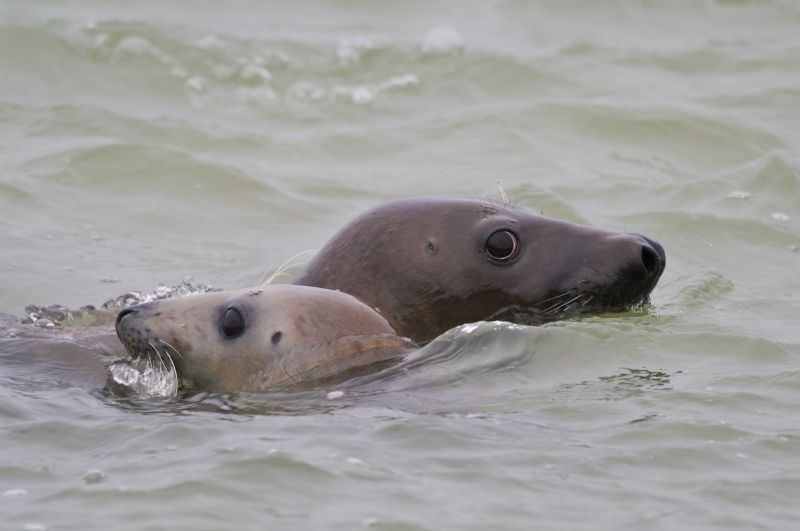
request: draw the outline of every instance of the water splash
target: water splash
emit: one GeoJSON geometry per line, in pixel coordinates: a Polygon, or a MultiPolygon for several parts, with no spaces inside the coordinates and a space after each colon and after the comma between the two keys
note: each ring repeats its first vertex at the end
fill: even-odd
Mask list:
{"type": "Polygon", "coordinates": [[[109,367],[109,371],[113,380],[141,397],[170,398],[177,396],[178,384],[177,370],[172,365],[166,366],[157,365],[148,357],[144,357],[133,360],[122,360],[112,363],[109,367]]]}
{"type": "Polygon", "coordinates": [[[200,294],[208,292],[219,291],[221,289],[200,283],[196,285],[191,277],[186,277],[181,284],[171,286],[159,285],[154,291],[150,292],[130,291],[107,301],[102,305],[103,309],[110,310],[117,310],[127,306],[175,297],[200,294]]]}

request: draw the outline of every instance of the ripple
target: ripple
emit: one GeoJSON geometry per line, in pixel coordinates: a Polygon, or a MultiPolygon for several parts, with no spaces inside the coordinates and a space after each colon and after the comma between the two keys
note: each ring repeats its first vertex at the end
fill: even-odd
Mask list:
{"type": "Polygon", "coordinates": [[[724,0],[701,2],[497,2],[461,7],[434,2],[405,9],[346,1],[288,4],[277,10],[253,1],[222,5],[9,2],[9,15],[0,25],[0,169],[5,228],[2,307],[14,311],[33,300],[78,305],[188,274],[225,286],[250,284],[272,263],[322,243],[353,215],[384,200],[408,195],[496,193],[498,180],[515,200],[550,215],[590,225],[647,233],[663,242],[671,258],[646,310],[520,329],[494,322],[453,330],[394,369],[343,385],[290,393],[215,395],[198,393],[161,401],[60,387],[61,372],[37,364],[76,350],[19,351],[21,337],[0,339],[0,430],[8,463],[0,472],[8,484],[3,516],[7,527],[95,528],[100,521],[113,528],[494,528],[499,518],[507,528],[794,528],[798,432],[792,424],[798,401],[798,221],[798,5],[784,0],[724,0]]]}
{"type": "Polygon", "coordinates": [[[275,193],[270,185],[254,180],[233,166],[214,162],[182,151],[150,145],[117,143],[64,152],[33,160],[27,164],[28,171],[41,175],[40,180],[48,187],[76,187],[105,194],[159,198],[165,196],[187,200],[196,197],[234,198],[238,201],[258,201],[275,193]]]}
{"type": "Polygon", "coordinates": [[[684,286],[673,296],[673,300],[668,304],[677,305],[683,307],[701,306],[718,299],[733,290],[734,286],[732,281],[719,272],[713,271],[698,271],[688,275],[676,278],[673,282],[677,285],[684,286]]]}
{"type": "Polygon", "coordinates": [[[400,390],[421,387],[428,388],[460,384],[498,372],[507,372],[529,363],[533,355],[531,340],[535,338],[535,328],[497,321],[499,322],[485,322],[463,325],[445,333],[421,349],[409,355],[399,364],[367,378],[363,381],[380,381],[382,386],[394,380],[400,390]]]}

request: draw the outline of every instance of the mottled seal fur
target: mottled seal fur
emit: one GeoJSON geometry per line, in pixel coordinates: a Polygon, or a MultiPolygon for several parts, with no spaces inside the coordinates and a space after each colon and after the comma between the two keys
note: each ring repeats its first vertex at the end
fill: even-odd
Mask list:
{"type": "Polygon", "coordinates": [[[483,320],[504,320],[533,324],[581,314],[624,310],[648,301],[649,295],[663,272],[666,260],[662,245],[641,235],[607,231],[545,218],[525,208],[487,200],[428,198],[397,200],[381,205],[355,218],[331,238],[296,280],[295,284],[338,290],[351,294],[379,312],[399,334],[423,343],[458,325],[483,320]]]}

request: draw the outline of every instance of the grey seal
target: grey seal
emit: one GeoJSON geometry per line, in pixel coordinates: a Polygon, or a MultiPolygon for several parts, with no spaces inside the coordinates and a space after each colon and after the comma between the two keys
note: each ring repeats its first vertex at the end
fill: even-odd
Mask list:
{"type": "Polygon", "coordinates": [[[501,320],[533,324],[584,314],[621,311],[647,302],[666,265],[664,247],[643,235],[614,232],[549,219],[523,207],[487,200],[441,198],[401,199],[378,206],[355,218],[332,237],[296,279],[295,284],[343,291],[352,295],[378,311],[398,333],[423,344],[457,325],[484,320],[501,320]]]}
{"type": "Polygon", "coordinates": [[[399,359],[415,345],[408,339],[398,336],[385,319],[366,305],[347,294],[318,288],[289,285],[269,285],[237,291],[212,293],[154,301],[126,308],[119,313],[116,322],[117,335],[133,359],[147,358],[156,361],[151,366],[165,370],[174,370],[185,388],[212,392],[263,391],[329,381],[399,359]]]}

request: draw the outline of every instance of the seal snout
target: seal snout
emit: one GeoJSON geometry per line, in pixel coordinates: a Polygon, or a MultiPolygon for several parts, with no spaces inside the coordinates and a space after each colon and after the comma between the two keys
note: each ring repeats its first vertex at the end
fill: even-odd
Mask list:
{"type": "Polygon", "coordinates": [[[119,338],[125,343],[127,337],[130,336],[133,327],[131,321],[135,321],[135,316],[140,312],[135,306],[122,309],[117,316],[115,324],[115,330],[119,338]]]}
{"type": "Polygon", "coordinates": [[[116,317],[115,330],[118,336],[130,354],[135,355],[147,350],[147,334],[143,331],[140,320],[141,311],[138,305],[121,310],[116,317]]]}
{"type": "Polygon", "coordinates": [[[630,233],[610,233],[603,245],[595,248],[596,252],[591,253],[593,268],[585,275],[586,283],[583,289],[593,296],[593,309],[617,311],[633,307],[649,300],[649,295],[656,285],[665,269],[666,257],[664,249],[658,242],[640,234],[630,233]]]}
{"type": "Polygon", "coordinates": [[[130,307],[124,309],[120,311],[116,319],[115,327],[118,332],[122,320],[125,316],[133,314],[138,313],[137,309],[130,307]]]}
{"type": "Polygon", "coordinates": [[[146,352],[151,349],[153,343],[159,343],[160,337],[152,331],[152,318],[161,315],[160,312],[154,312],[153,307],[153,303],[144,303],[123,309],[119,312],[116,319],[115,328],[117,335],[131,355],[139,355],[146,352]]]}

